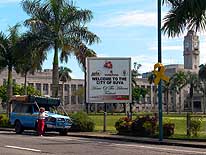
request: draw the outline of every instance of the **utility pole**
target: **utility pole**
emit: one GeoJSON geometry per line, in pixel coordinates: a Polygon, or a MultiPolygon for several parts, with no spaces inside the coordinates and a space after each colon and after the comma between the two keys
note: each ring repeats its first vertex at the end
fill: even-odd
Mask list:
{"type": "MultiPolygon", "coordinates": [[[[159,107],[158,105],[159,115],[159,141],[162,141],[163,139],[163,133],[162,118],[162,81],[160,78],[160,81],[158,85],[158,103],[159,107]]],[[[161,63],[162,61],[161,43],[161,0],[156,0],[158,1],[157,6],[158,4],[157,8],[158,6],[158,63],[161,63]]]]}

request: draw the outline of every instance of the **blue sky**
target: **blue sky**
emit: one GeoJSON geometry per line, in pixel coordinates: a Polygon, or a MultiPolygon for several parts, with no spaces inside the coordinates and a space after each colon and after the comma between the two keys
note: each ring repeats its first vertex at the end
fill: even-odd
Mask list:
{"type": "MultiPolygon", "coordinates": [[[[97,55],[100,57],[132,57],[132,62],[136,62],[142,65],[139,71],[141,73],[152,70],[154,65],[157,61],[157,0],[75,0],[75,5],[80,8],[92,10],[94,18],[88,25],[89,30],[95,33],[101,38],[101,43],[93,45],[89,47],[96,51],[97,55]]],[[[6,32],[8,26],[12,26],[18,22],[22,22],[28,17],[21,8],[20,3],[21,0],[0,0],[0,31],[6,32]]],[[[162,64],[183,64],[183,37],[186,33],[179,37],[173,38],[167,38],[167,36],[162,35],[162,64]]],[[[70,75],[74,78],[83,78],[83,74],[76,60],[72,56],[67,64],[60,64],[66,66],[72,69],[72,74],[70,75]]],[[[198,34],[200,37],[200,63],[206,63],[206,41],[206,37],[205,33],[198,34]]],[[[48,55],[47,61],[44,62],[43,69],[52,69],[53,51],[50,51],[48,55]]],[[[168,8],[162,7],[162,17],[168,8]]]]}

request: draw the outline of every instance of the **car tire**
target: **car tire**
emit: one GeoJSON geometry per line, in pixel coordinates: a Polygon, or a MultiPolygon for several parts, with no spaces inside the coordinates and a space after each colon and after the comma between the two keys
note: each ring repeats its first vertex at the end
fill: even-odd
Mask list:
{"type": "Polygon", "coordinates": [[[64,129],[60,131],[59,134],[59,135],[64,136],[66,136],[68,132],[68,130],[66,129],[64,129]]]}
{"type": "Polygon", "coordinates": [[[21,134],[23,131],[23,127],[20,121],[16,121],[15,126],[15,131],[17,134],[21,134]]]}

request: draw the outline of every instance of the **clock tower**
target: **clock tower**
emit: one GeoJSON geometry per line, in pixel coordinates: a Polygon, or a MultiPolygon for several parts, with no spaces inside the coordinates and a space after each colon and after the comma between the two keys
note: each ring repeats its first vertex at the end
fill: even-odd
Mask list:
{"type": "Polygon", "coordinates": [[[184,69],[198,70],[199,66],[199,38],[193,30],[190,30],[184,38],[184,54],[183,52],[184,58],[184,69]]]}

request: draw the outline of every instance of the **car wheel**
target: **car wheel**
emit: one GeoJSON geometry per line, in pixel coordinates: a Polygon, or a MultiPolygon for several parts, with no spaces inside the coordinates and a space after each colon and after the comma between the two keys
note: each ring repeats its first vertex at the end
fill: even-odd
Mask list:
{"type": "Polygon", "coordinates": [[[68,130],[66,129],[64,129],[60,131],[59,134],[63,136],[67,135],[68,130]]]}
{"type": "Polygon", "coordinates": [[[19,122],[21,121],[16,121],[15,126],[15,131],[17,134],[21,134],[23,131],[23,127],[21,123],[19,122]]]}

